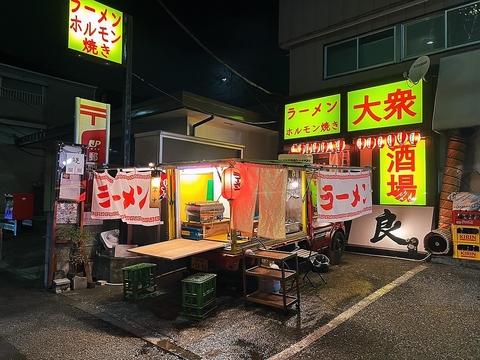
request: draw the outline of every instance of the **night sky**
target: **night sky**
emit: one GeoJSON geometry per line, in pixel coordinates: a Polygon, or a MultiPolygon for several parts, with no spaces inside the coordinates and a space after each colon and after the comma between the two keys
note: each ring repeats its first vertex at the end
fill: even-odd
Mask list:
{"type": "MultiPolygon", "coordinates": [[[[257,110],[272,118],[283,99],[266,95],[247,84],[214,59],[202,49],[175,23],[156,0],[128,0],[124,1],[104,0],[103,3],[132,15],[134,23],[133,72],[149,81],[168,93],[173,93],[184,90],[239,106],[257,110]]],[[[288,53],[278,48],[278,0],[210,1],[163,0],[164,3],[187,28],[219,57],[252,81],[271,91],[286,95],[288,91],[288,53]]],[[[123,86],[123,70],[117,65],[103,65],[78,56],[67,48],[67,32],[68,0],[29,1],[18,0],[10,2],[3,1],[0,27],[3,39],[0,48],[0,62],[100,87],[102,100],[110,102],[115,106],[120,106],[123,86]]],[[[133,84],[133,102],[161,96],[159,92],[134,79],[133,84]]]]}

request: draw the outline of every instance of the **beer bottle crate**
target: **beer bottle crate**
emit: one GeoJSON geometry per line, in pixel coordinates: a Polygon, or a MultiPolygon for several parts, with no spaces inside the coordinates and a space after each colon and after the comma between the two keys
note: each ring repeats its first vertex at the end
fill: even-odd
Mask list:
{"type": "Polygon", "coordinates": [[[197,273],[182,280],[182,305],[185,306],[198,308],[202,308],[216,299],[216,274],[206,273],[197,273]]]}
{"type": "Polygon", "coordinates": [[[453,241],[454,244],[465,244],[480,245],[480,226],[456,225],[451,226],[453,241]]]}
{"type": "Polygon", "coordinates": [[[480,261],[480,247],[477,243],[477,245],[461,243],[454,243],[453,246],[453,258],[459,259],[480,261]]]}
{"type": "Polygon", "coordinates": [[[200,307],[196,306],[185,306],[185,304],[182,308],[182,315],[188,318],[190,318],[196,320],[201,320],[206,318],[210,313],[216,309],[216,300],[215,298],[211,300],[211,301],[200,307]]]}
{"type": "Polygon", "coordinates": [[[156,264],[148,263],[141,263],[122,268],[124,297],[125,300],[136,300],[151,296],[155,293],[156,288],[154,271],[156,267],[156,264]]]}

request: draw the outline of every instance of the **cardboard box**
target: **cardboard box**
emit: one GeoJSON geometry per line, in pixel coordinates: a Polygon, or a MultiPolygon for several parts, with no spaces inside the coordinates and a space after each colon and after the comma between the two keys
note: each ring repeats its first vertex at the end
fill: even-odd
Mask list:
{"type": "Polygon", "coordinates": [[[207,239],[212,236],[226,234],[229,232],[230,226],[229,220],[223,220],[221,221],[209,222],[205,223],[183,222],[181,230],[181,234],[183,238],[193,239],[194,240],[207,239]]]}

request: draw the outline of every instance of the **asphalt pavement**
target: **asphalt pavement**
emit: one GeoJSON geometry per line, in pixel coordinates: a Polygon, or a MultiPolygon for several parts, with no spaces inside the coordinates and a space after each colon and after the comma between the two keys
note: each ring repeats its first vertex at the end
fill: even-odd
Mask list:
{"type": "Polygon", "coordinates": [[[309,343],[288,358],[295,359],[480,359],[480,270],[437,264],[421,264],[410,261],[346,254],[340,266],[334,266],[325,276],[328,284],[324,284],[319,277],[312,277],[315,287],[307,283],[301,285],[302,303],[300,312],[292,311],[287,314],[262,306],[252,304],[246,305],[235,292],[219,290],[217,311],[206,319],[198,322],[181,317],[181,293],[166,291],[157,298],[133,303],[123,301],[121,287],[99,287],[57,295],[32,287],[32,283],[18,281],[9,273],[0,271],[0,359],[152,359],[175,359],[180,358],[161,348],[168,348],[188,359],[266,359],[295,347],[310,337],[309,343]],[[377,292],[381,294],[350,317],[344,315],[377,292]],[[415,271],[420,265],[422,270],[395,287],[388,287],[407,274],[415,271]],[[329,324],[340,318],[344,318],[338,327],[329,329],[329,324]],[[323,328],[327,328],[326,333],[311,340],[311,336],[323,328]]]}
{"type": "Polygon", "coordinates": [[[407,282],[396,288],[326,335],[295,356],[298,359],[421,359],[480,359],[480,271],[452,266],[430,264],[427,269],[416,275],[407,282]]]}
{"type": "Polygon", "coordinates": [[[0,341],[0,360],[30,359],[34,360],[61,359],[100,359],[104,360],[115,359],[177,359],[177,357],[167,353],[157,347],[102,320],[66,304],[62,297],[39,290],[31,289],[29,284],[12,279],[8,273],[0,272],[0,341]]]}

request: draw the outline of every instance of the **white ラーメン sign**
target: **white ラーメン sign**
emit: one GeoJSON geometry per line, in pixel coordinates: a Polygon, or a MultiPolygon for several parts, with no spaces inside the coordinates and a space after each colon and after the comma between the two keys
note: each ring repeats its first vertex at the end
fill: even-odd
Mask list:
{"type": "Polygon", "coordinates": [[[419,252],[425,252],[423,241],[425,235],[431,231],[433,214],[433,207],[421,206],[396,206],[374,205],[371,214],[352,221],[348,242],[348,245],[365,247],[386,250],[406,252],[414,253],[419,252]]]}
{"type": "Polygon", "coordinates": [[[317,196],[318,218],[324,220],[331,222],[338,222],[351,220],[366,214],[370,214],[372,210],[371,179],[371,171],[351,172],[336,172],[320,171],[317,178],[317,196]]]}

